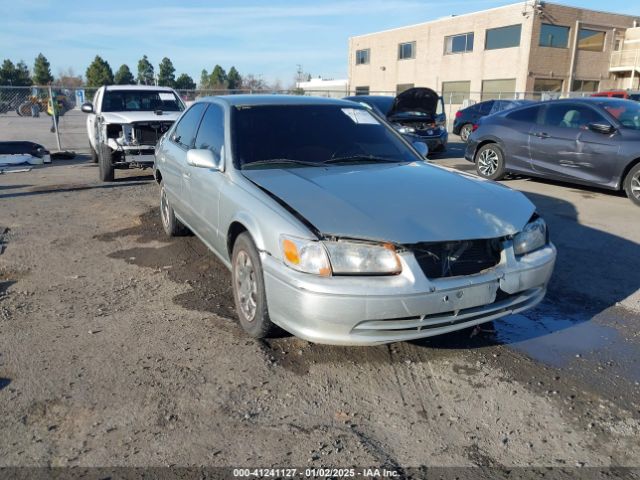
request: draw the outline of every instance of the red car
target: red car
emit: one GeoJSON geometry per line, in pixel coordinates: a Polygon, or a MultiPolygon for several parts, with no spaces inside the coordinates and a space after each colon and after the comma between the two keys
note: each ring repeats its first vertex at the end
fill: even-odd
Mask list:
{"type": "Polygon", "coordinates": [[[640,92],[624,90],[612,90],[606,91],[596,93],[591,96],[598,97],[604,97],[617,98],[628,99],[636,101],[640,101],[640,92]]]}

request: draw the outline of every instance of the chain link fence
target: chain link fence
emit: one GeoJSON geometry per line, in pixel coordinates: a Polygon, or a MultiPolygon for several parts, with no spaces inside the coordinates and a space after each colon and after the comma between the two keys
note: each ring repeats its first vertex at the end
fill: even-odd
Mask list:
{"type": "MultiPolygon", "coordinates": [[[[51,151],[57,151],[58,147],[49,99],[49,87],[22,87],[0,86],[0,141],[13,140],[25,140],[41,144],[51,151]]],[[[83,103],[92,100],[97,89],[85,87],[77,88],[68,88],[51,86],[51,91],[56,103],[58,112],[58,130],[61,149],[81,153],[89,153],[86,125],[86,115],[79,109],[83,103]]],[[[458,110],[480,101],[491,99],[511,99],[544,100],[553,98],[580,97],[590,96],[592,92],[574,92],[569,94],[556,92],[457,92],[445,93],[443,97],[445,110],[450,128],[458,110]]],[[[234,94],[262,94],[267,93],[309,95],[333,98],[340,98],[362,92],[343,90],[304,90],[299,89],[274,91],[270,90],[178,90],[178,93],[188,106],[201,97],[234,94]]],[[[395,96],[396,91],[369,91],[368,95],[380,95],[395,96]]]]}

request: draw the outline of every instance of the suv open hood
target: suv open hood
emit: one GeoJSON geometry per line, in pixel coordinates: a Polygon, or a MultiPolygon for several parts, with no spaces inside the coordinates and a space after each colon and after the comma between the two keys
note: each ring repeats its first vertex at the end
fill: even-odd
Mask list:
{"type": "Polygon", "coordinates": [[[387,115],[390,118],[405,113],[416,112],[423,113],[433,118],[435,117],[439,99],[439,95],[433,90],[429,88],[418,87],[409,89],[397,95],[391,108],[387,115]]]}

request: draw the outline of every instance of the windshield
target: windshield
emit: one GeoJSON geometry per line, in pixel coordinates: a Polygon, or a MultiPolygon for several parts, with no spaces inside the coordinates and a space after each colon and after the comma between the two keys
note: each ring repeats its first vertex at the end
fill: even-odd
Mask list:
{"type": "Polygon", "coordinates": [[[183,104],[173,92],[167,91],[131,90],[119,90],[111,91],[107,90],[104,95],[102,106],[102,112],[109,112],[138,111],[154,111],[159,110],[169,112],[175,112],[184,110],[183,104]]]}
{"type": "Polygon", "coordinates": [[[640,130],[640,104],[630,100],[610,100],[605,102],[599,102],[600,106],[620,122],[624,127],[636,130],[640,130]]]}
{"type": "Polygon", "coordinates": [[[274,168],[316,165],[338,163],[342,160],[353,163],[368,162],[412,162],[419,159],[390,127],[384,125],[363,107],[346,107],[338,105],[267,105],[236,107],[233,112],[232,124],[234,159],[237,168],[274,168]]]}

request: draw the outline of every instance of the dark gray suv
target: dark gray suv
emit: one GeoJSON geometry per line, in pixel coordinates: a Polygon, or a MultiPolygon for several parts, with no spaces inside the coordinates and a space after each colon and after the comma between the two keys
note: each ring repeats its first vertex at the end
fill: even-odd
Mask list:
{"type": "Polygon", "coordinates": [[[624,189],[627,195],[635,204],[640,205],[640,104],[629,100],[593,97],[589,98],[557,100],[539,103],[503,112],[481,119],[477,128],[470,136],[465,155],[466,159],[475,163],[478,176],[499,181],[506,173],[511,172],[616,190],[624,189]]]}

